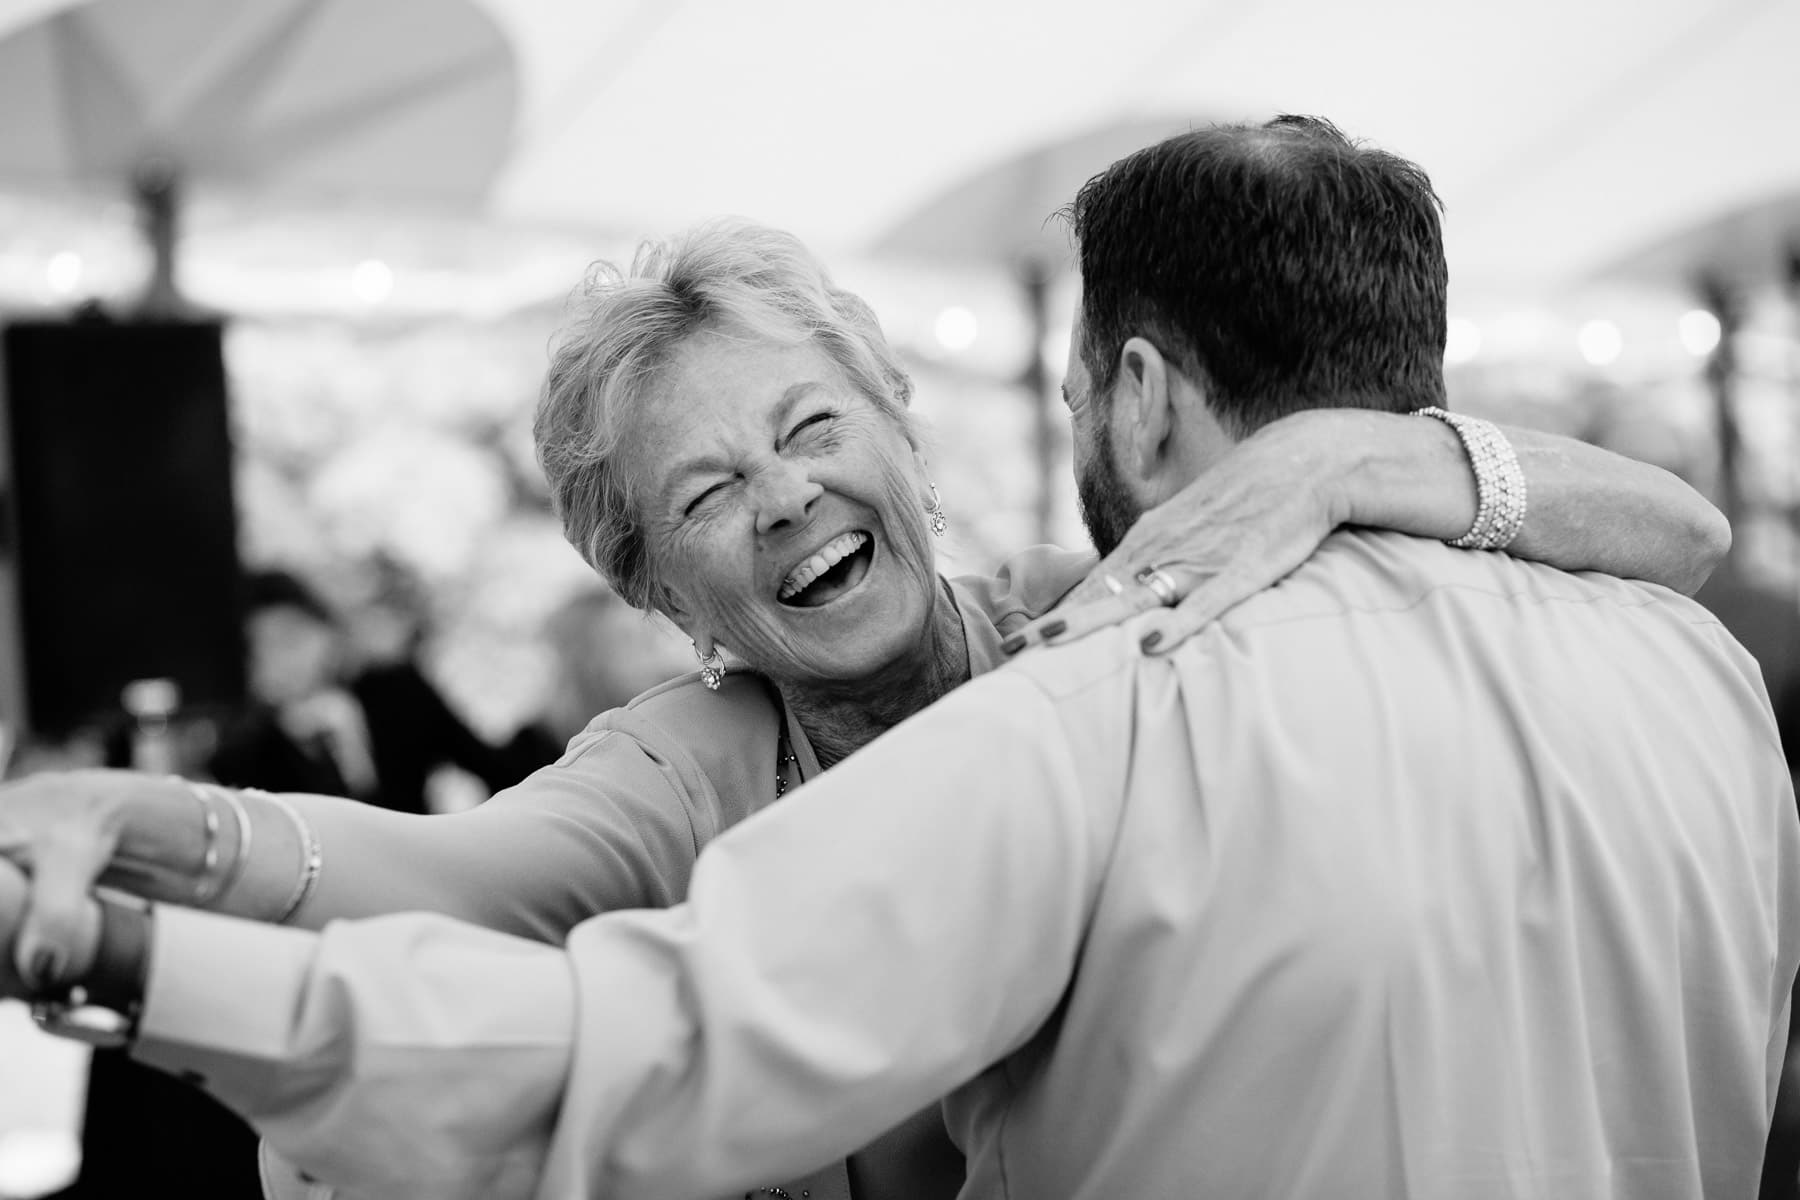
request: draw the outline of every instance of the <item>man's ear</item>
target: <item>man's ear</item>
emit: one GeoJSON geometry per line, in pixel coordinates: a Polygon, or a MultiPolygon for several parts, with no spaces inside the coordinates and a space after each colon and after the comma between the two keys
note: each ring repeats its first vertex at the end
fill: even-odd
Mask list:
{"type": "Polygon", "coordinates": [[[1121,456],[1121,464],[1142,479],[1154,478],[1168,449],[1175,422],[1172,368],[1157,348],[1144,337],[1130,337],[1121,348],[1117,387],[1113,399],[1115,417],[1124,426],[1118,430],[1118,445],[1129,453],[1121,456]]]}

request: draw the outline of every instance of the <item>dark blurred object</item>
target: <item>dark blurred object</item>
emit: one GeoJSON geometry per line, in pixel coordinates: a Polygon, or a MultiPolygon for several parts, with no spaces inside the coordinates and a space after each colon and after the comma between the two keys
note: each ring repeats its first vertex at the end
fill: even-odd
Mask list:
{"type": "MultiPolygon", "coordinates": [[[[1793,994],[1788,1047],[1765,1154],[1759,1200],[1800,1200],[1800,981],[1796,981],[1793,994]]],[[[1773,697],[1777,725],[1790,770],[1800,782],[1800,676],[1790,672],[1784,685],[1777,689],[1774,680],[1767,680],[1773,697]]]]}
{"type": "Polygon", "coordinates": [[[152,319],[169,319],[190,316],[193,310],[180,291],[177,273],[177,249],[179,240],[180,182],[178,170],[172,160],[151,156],[139,163],[132,176],[132,189],[140,228],[151,256],[151,269],[136,310],[139,316],[152,319]]]}
{"type": "Polygon", "coordinates": [[[180,1197],[184,1200],[261,1200],[262,1191],[257,1159],[257,1136],[249,1126],[202,1092],[172,1076],[136,1062],[119,1051],[99,1051],[92,1056],[82,1134],[82,1168],[75,1184],[57,1195],[62,1200],[119,1200],[124,1197],[180,1197]]]}
{"type": "MultiPolygon", "coordinates": [[[[1800,623],[1793,598],[1786,590],[1763,584],[1748,576],[1736,559],[1728,558],[1694,597],[1711,612],[1759,663],[1768,692],[1779,713],[1796,677],[1795,667],[1800,667],[1800,623]]],[[[1789,749],[1790,757],[1800,750],[1800,745],[1789,749]]]]}
{"type": "MultiPolygon", "coordinates": [[[[60,1200],[110,1200],[124,1196],[179,1196],[189,1200],[259,1200],[262,1194],[255,1132],[238,1116],[201,1091],[116,1051],[99,1051],[90,1061],[82,1130],[82,1164],[75,1184],[57,1195],[60,1200]]],[[[184,709],[179,688],[168,679],[132,681],[121,693],[118,707],[98,730],[104,742],[104,766],[191,775],[203,762],[211,742],[195,733],[212,731],[213,718],[184,709]]]]}
{"type": "Polygon", "coordinates": [[[538,746],[493,747],[468,727],[410,658],[360,665],[347,632],[336,613],[304,582],[285,571],[263,570],[247,577],[245,620],[252,700],[225,730],[210,770],[222,784],[349,796],[399,812],[429,813],[426,782],[436,768],[453,765],[479,778],[492,791],[508,786],[547,760],[538,746]]]}
{"type": "Polygon", "coordinates": [[[148,679],[134,681],[126,686],[121,695],[121,704],[130,720],[130,765],[132,770],[161,775],[180,773],[180,754],[173,723],[181,703],[179,686],[169,679],[148,679]]]}
{"type": "Polygon", "coordinates": [[[1744,514],[1741,477],[1742,438],[1736,410],[1736,396],[1739,366],[1735,343],[1743,324],[1743,303],[1741,295],[1718,274],[1707,274],[1700,279],[1696,289],[1703,306],[1712,312],[1719,322],[1720,336],[1705,364],[1704,376],[1713,398],[1719,458],[1719,494],[1721,508],[1734,527],[1744,514]]]}
{"type": "Polygon", "coordinates": [[[122,688],[133,679],[173,679],[191,704],[236,705],[243,696],[243,648],[238,623],[238,569],[230,439],[220,326],[215,322],[15,323],[4,331],[4,393],[10,421],[28,719],[35,734],[60,740],[96,713],[114,711],[122,688]]]}

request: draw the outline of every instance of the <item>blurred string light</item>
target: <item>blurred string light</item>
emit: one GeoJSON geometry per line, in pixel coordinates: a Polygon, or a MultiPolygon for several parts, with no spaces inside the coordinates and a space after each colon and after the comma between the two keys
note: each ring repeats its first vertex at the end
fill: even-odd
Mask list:
{"type": "Polygon", "coordinates": [[[392,292],[394,284],[394,273],[386,263],[376,258],[360,262],[351,272],[351,288],[356,297],[365,304],[378,304],[387,299],[392,292]]]}
{"type": "Polygon", "coordinates": [[[1592,366],[1607,366],[1619,358],[1623,349],[1623,336],[1618,326],[1610,320],[1597,319],[1589,321],[1582,326],[1577,335],[1577,344],[1582,357],[1592,366]]]}
{"type": "Polygon", "coordinates": [[[1479,327],[1473,321],[1463,318],[1451,317],[1448,322],[1445,350],[1445,362],[1449,365],[1459,365],[1472,361],[1480,352],[1482,339],[1479,327]]]}
{"type": "Polygon", "coordinates": [[[83,260],[77,252],[63,251],[55,254],[48,260],[45,271],[46,284],[53,295],[63,299],[74,295],[80,285],[83,273],[83,260]]]}
{"type": "Polygon", "coordinates": [[[1682,315],[1678,322],[1678,330],[1681,343],[1688,352],[1697,357],[1707,356],[1718,346],[1722,332],[1721,325],[1716,315],[1706,309],[1694,309],[1682,315]]]}
{"type": "Polygon", "coordinates": [[[937,341],[947,352],[958,353],[971,347],[979,335],[979,324],[974,313],[966,307],[951,306],[942,310],[935,321],[934,332],[937,341]]]}

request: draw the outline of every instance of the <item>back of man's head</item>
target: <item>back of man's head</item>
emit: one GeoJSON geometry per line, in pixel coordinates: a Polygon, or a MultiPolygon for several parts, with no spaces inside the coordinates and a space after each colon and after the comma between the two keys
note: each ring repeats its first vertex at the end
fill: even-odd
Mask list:
{"type": "Polygon", "coordinates": [[[1437,199],[1423,170],[1401,158],[1354,143],[1321,118],[1284,116],[1261,126],[1223,126],[1177,135],[1121,160],[1086,184],[1070,207],[1083,281],[1081,356],[1100,396],[1113,385],[1125,339],[1143,335],[1198,382],[1204,383],[1217,420],[1239,437],[1287,413],[1309,408],[1354,406],[1400,411],[1442,403],[1447,280],[1437,199]]]}

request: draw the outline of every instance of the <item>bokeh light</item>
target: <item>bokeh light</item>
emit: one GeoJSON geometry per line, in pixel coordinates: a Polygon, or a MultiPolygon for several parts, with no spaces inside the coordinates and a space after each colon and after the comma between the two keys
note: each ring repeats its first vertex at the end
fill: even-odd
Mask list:
{"type": "Polygon", "coordinates": [[[1622,353],[1624,344],[1622,334],[1617,324],[1604,318],[1589,321],[1582,326],[1577,337],[1578,348],[1584,360],[1594,366],[1606,366],[1616,361],[1622,353]]]}
{"type": "Polygon", "coordinates": [[[1711,353],[1718,345],[1722,332],[1721,325],[1716,315],[1706,309],[1696,309],[1683,314],[1678,321],[1678,333],[1683,346],[1692,355],[1703,357],[1711,353]]]}
{"type": "Polygon", "coordinates": [[[957,353],[966,350],[974,344],[980,332],[979,323],[974,313],[966,307],[957,305],[945,308],[939,313],[934,326],[934,334],[939,344],[948,352],[957,353]]]}
{"type": "Polygon", "coordinates": [[[371,259],[359,263],[351,272],[351,287],[357,298],[365,304],[379,304],[391,295],[394,284],[394,272],[384,261],[371,259]]]}
{"type": "Polygon", "coordinates": [[[46,283],[52,293],[59,298],[66,298],[74,295],[81,283],[84,265],[80,255],[72,251],[63,251],[53,255],[46,264],[45,277],[46,283]]]}
{"type": "Polygon", "coordinates": [[[1449,365],[1460,365],[1471,361],[1479,354],[1482,342],[1480,329],[1474,322],[1465,318],[1452,317],[1448,319],[1444,361],[1449,365]]]}

